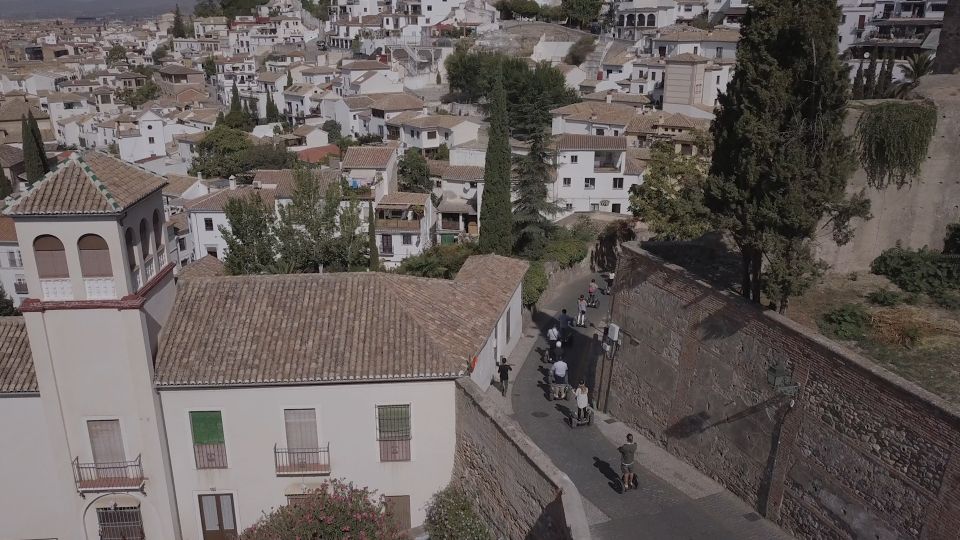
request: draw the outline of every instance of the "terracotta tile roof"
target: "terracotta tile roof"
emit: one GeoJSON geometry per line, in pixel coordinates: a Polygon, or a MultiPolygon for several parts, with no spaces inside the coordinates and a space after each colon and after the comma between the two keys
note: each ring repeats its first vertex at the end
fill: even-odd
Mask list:
{"type": "Polygon", "coordinates": [[[672,56],[667,58],[667,63],[704,63],[709,60],[705,57],[691,53],[683,53],[678,55],[672,56]]]}
{"type": "Polygon", "coordinates": [[[558,149],[563,150],[625,150],[627,147],[627,142],[625,137],[619,136],[616,137],[610,136],[584,135],[582,134],[562,134],[558,139],[558,149]]]}
{"type": "MultiPolygon", "coordinates": [[[[273,170],[263,169],[257,171],[253,180],[261,182],[265,186],[272,185],[276,186],[275,191],[275,198],[291,198],[293,194],[296,184],[295,177],[293,169],[287,169],[273,170]]],[[[341,175],[339,169],[325,168],[320,169],[312,169],[313,174],[320,179],[321,184],[320,187],[321,192],[325,192],[331,183],[340,179],[341,175]]]]}
{"type": "Polygon", "coordinates": [[[527,263],[495,255],[470,258],[454,281],[380,273],[307,274],[186,279],[179,288],[175,305],[166,325],[157,357],[155,381],[158,387],[181,386],[273,384],[453,378],[466,374],[471,359],[481,351],[526,271],[527,263]]]}
{"type": "Polygon", "coordinates": [[[359,71],[380,70],[387,70],[391,68],[387,65],[375,60],[359,60],[353,62],[342,64],[341,70],[359,71]]]}
{"type": "Polygon", "coordinates": [[[430,194],[426,193],[400,192],[385,194],[377,204],[382,205],[413,206],[427,206],[431,201],[430,194]]]}
{"type": "Polygon", "coordinates": [[[224,189],[213,192],[209,194],[187,202],[183,207],[189,212],[223,212],[227,203],[230,199],[248,196],[252,194],[258,195],[268,207],[274,206],[275,197],[274,190],[270,189],[255,189],[251,186],[237,186],[237,189],[224,189]]]}
{"type": "Polygon", "coordinates": [[[386,169],[390,161],[396,154],[396,148],[392,146],[356,146],[347,148],[342,161],[342,168],[347,169],[386,169]]]}
{"type": "Polygon", "coordinates": [[[187,175],[171,174],[166,175],[167,185],[162,189],[163,194],[177,197],[181,196],[184,192],[200,180],[196,177],[187,175]]]}
{"type": "Polygon", "coordinates": [[[0,394],[9,393],[38,393],[38,387],[32,359],[30,346],[23,318],[19,317],[0,317],[0,394]]]}
{"type": "Polygon", "coordinates": [[[430,129],[441,128],[450,129],[463,123],[470,122],[470,120],[464,117],[449,115],[424,115],[407,119],[400,122],[402,125],[415,127],[421,129],[430,129]]]}
{"type": "Polygon", "coordinates": [[[369,94],[373,102],[370,107],[388,112],[421,109],[425,106],[422,99],[414,95],[403,92],[396,93],[369,94]]]}
{"type": "Polygon", "coordinates": [[[0,146],[0,166],[7,168],[11,167],[24,161],[24,157],[22,149],[9,145],[4,144],[0,146]]]}
{"type": "Polygon", "coordinates": [[[207,255],[185,266],[181,271],[177,277],[182,280],[185,279],[209,277],[217,277],[227,275],[223,262],[211,255],[207,255]]]}
{"type": "Polygon", "coordinates": [[[14,220],[9,217],[0,215],[0,242],[11,242],[16,243],[18,240],[16,233],[14,220]]]}
{"type": "Polygon", "coordinates": [[[172,228],[177,235],[185,234],[189,231],[189,227],[186,212],[180,212],[173,215],[165,224],[167,227],[172,228]]]}
{"type": "Polygon", "coordinates": [[[298,158],[302,161],[310,163],[320,163],[328,156],[340,156],[340,148],[335,144],[328,144],[328,145],[303,149],[297,152],[298,158]]]}
{"type": "Polygon", "coordinates": [[[606,101],[609,95],[612,104],[633,106],[640,105],[646,105],[651,103],[650,98],[645,95],[635,94],[630,94],[622,92],[610,91],[600,91],[587,94],[582,96],[584,100],[593,102],[598,101],[606,101]]]}
{"type": "Polygon", "coordinates": [[[167,183],[162,177],[131,164],[97,151],[87,151],[83,153],[73,153],[13,203],[9,215],[92,214],[116,214],[163,187],[167,183]]]}
{"type": "Polygon", "coordinates": [[[482,182],[484,174],[484,168],[479,166],[450,165],[448,161],[442,161],[428,160],[428,165],[431,176],[439,177],[445,180],[465,182],[469,181],[482,182]]]}
{"type": "Polygon", "coordinates": [[[551,114],[563,116],[566,120],[577,121],[589,121],[603,124],[625,126],[636,113],[636,109],[632,106],[610,103],[603,101],[584,101],[551,110],[551,114]]]}
{"type": "Polygon", "coordinates": [[[192,75],[203,74],[202,71],[195,70],[182,65],[176,64],[167,64],[160,69],[159,73],[163,74],[174,75],[192,75]]]}
{"type": "Polygon", "coordinates": [[[50,116],[45,112],[33,106],[22,100],[15,99],[0,101],[0,121],[5,122],[18,121],[27,116],[29,112],[32,112],[35,119],[46,119],[50,116]]]}
{"type": "Polygon", "coordinates": [[[646,148],[632,148],[627,150],[624,170],[624,174],[631,175],[640,175],[646,170],[648,161],[650,157],[650,149],[646,148]]]}

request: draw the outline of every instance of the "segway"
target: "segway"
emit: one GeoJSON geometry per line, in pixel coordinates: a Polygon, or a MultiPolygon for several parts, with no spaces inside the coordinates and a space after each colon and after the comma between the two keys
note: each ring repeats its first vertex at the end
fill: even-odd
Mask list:
{"type": "Polygon", "coordinates": [[[591,425],[593,417],[593,411],[591,407],[586,407],[586,414],[584,419],[580,419],[576,413],[577,412],[572,412],[568,418],[570,426],[574,428],[580,427],[586,425],[591,425]]]}

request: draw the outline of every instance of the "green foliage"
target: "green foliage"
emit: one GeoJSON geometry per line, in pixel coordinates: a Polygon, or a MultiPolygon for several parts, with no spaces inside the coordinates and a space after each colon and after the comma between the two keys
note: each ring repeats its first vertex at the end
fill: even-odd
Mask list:
{"type": "Polygon", "coordinates": [[[0,316],[16,316],[21,314],[14,306],[13,300],[9,297],[1,284],[0,285],[0,316]]]}
{"type": "Polygon", "coordinates": [[[582,29],[589,23],[596,20],[599,16],[603,4],[601,0],[561,0],[561,8],[571,23],[575,23],[582,29]]]}
{"type": "Polygon", "coordinates": [[[169,54],[170,48],[169,43],[163,43],[156,48],[151,54],[151,58],[155,64],[160,64],[163,58],[169,54]]]}
{"type": "Polygon", "coordinates": [[[851,98],[854,100],[859,100],[864,99],[864,82],[865,84],[864,67],[862,60],[859,65],[855,76],[851,94],[851,98]]]}
{"type": "Polygon", "coordinates": [[[852,172],[852,143],[843,131],[849,87],[848,68],[839,60],[836,39],[840,11],[835,0],[810,0],[800,3],[771,0],[754,1],[744,20],[737,55],[737,68],[725,94],[720,96],[720,108],[711,128],[715,147],[704,200],[715,224],[731,236],[739,247],[743,262],[742,294],[758,304],[764,291],[781,300],[778,307],[784,311],[788,299],[812,283],[821,267],[814,259],[808,241],[818,234],[821,222],[827,221],[833,227],[835,240],[848,240],[851,234],[849,224],[851,218],[867,216],[869,208],[864,197],[847,198],[847,180],[852,172]],[[782,269],[763,279],[764,267],[782,269]]]}
{"type": "Polygon", "coordinates": [[[9,179],[7,179],[6,175],[2,167],[0,167],[0,201],[13,193],[13,185],[9,179]]]}
{"type": "Polygon", "coordinates": [[[502,73],[498,71],[490,97],[489,136],[485,160],[484,181],[484,191],[481,205],[480,248],[482,252],[509,255],[513,248],[511,213],[511,155],[508,138],[506,94],[504,89],[502,73]]]}
{"type": "Polygon", "coordinates": [[[538,261],[532,261],[524,277],[522,285],[522,301],[525,306],[532,306],[536,304],[548,286],[548,279],[542,262],[538,261]]]}
{"type": "Polygon", "coordinates": [[[572,45],[564,59],[564,62],[571,65],[579,65],[583,63],[591,53],[595,50],[596,42],[594,36],[583,36],[572,45]]]}
{"type": "Polygon", "coordinates": [[[898,245],[883,252],[871,263],[871,271],[876,274],[885,276],[903,290],[909,292],[935,294],[941,291],[960,288],[960,256],[944,254],[924,248],[917,250],[904,249],[898,245]]]}
{"type": "Polygon", "coordinates": [[[251,15],[253,11],[256,7],[267,3],[268,0],[219,0],[220,10],[222,15],[231,19],[239,15],[251,15]]]}
{"type": "Polygon", "coordinates": [[[952,290],[941,290],[931,295],[932,298],[937,305],[945,309],[952,310],[960,310],[960,292],[952,290]]]}
{"type": "Polygon", "coordinates": [[[302,0],[302,5],[305,10],[318,19],[322,21],[327,21],[329,18],[329,8],[331,4],[330,0],[302,0]]]}
{"type": "Polygon", "coordinates": [[[331,479],[324,482],[319,489],[313,491],[295,503],[281,506],[267,513],[239,536],[241,540],[311,539],[330,538],[363,538],[383,540],[394,540],[402,537],[387,517],[383,500],[375,498],[374,492],[336,479],[331,479]]]}
{"type": "Polygon", "coordinates": [[[846,340],[859,340],[865,337],[871,326],[871,318],[868,312],[859,304],[845,304],[824,314],[819,322],[820,331],[831,337],[846,340]]]}
{"type": "Polygon", "coordinates": [[[698,238],[711,229],[710,214],[703,202],[703,189],[710,163],[700,155],[684,156],[674,151],[673,143],[660,142],[653,145],[643,184],[633,187],[630,197],[630,212],[647,224],[660,240],[686,240],[698,238]]]}
{"type": "Polygon", "coordinates": [[[342,129],[340,125],[337,121],[333,120],[327,120],[322,124],[321,129],[328,133],[328,140],[332,143],[336,143],[342,136],[342,129]]]}
{"type": "Polygon", "coordinates": [[[901,99],[906,98],[909,94],[919,83],[920,78],[933,72],[934,59],[930,53],[926,53],[912,55],[908,60],[908,64],[903,69],[904,79],[893,88],[893,94],[901,99]]]}
{"type": "Polygon", "coordinates": [[[866,297],[869,302],[875,305],[886,307],[890,307],[895,306],[905,301],[905,298],[903,294],[886,288],[883,288],[876,291],[869,293],[866,297]]]}
{"type": "Polygon", "coordinates": [[[919,174],[937,125],[937,110],[932,104],[913,102],[886,102],[866,108],[857,124],[856,131],[859,159],[871,186],[881,189],[893,184],[899,188],[912,182],[919,174]]]}
{"type": "Polygon", "coordinates": [[[442,161],[448,161],[450,158],[450,152],[449,148],[446,143],[442,143],[437,148],[434,155],[434,159],[442,161]]]}
{"type": "Polygon", "coordinates": [[[408,148],[398,163],[398,178],[401,191],[423,193],[430,193],[432,190],[432,184],[429,177],[429,168],[426,160],[418,148],[408,148]]]}
{"type": "Polygon", "coordinates": [[[864,99],[870,99],[875,97],[875,93],[877,81],[877,67],[878,51],[875,47],[870,55],[870,61],[866,70],[864,73],[864,80],[863,95],[864,99]]]}
{"type": "Polygon", "coordinates": [[[195,4],[194,11],[194,17],[210,17],[223,15],[223,11],[218,0],[200,0],[195,4]]]}
{"type": "Polygon", "coordinates": [[[174,18],[171,31],[174,38],[185,38],[188,34],[188,30],[185,24],[178,3],[175,7],[174,18]]]}
{"type": "Polygon", "coordinates": [[[107,63],[109,66],[113,66],[121,62],[126,62],[126,50],[124,46],[119,44],[115,44],[108,51],[106,57],[107,63]]]}
{"type": "Polygon", "coordinates": [[[476,246],[472,242],[448,245],[436,245],[428,249],[421,254],[404,259],[397,271],[402,274],[433,278],[453,279],[465,262],[467,258],[477,252],[476,246]]]}
{"type": "Polygon", "coordinates": [[[552,169],[553,157],[546,145],[546,135],[541,132],[532,136],[530,150],[527,155],[515,157],[514,178],[514,188],[516,196],[513,202],[513,231],[514,241],[513,252],[523,257],[536,259],[541,255],[546,244],[548,235],[554,227],[550,218],[560,212],[560,207],[548,197],[547,184],[550,180],[550,173],[552,169]]]}
{"type": "Polygon", "coordinates": [[[201,173],[207,177],[219,177],[226,178],[233,175],[239,175],[260,168],[276,169],[291,168],[297,158],[283,146],[266,144],[254,145],[246,132],[219,123],[214,129],[210,130],[197,146],[197,156],[192,163],[191,174],[201,173]]]}
{"type": "Polygon", "coordinates": [[[892,55],[888,55],[883,62],[874,91],[874,98],[886,98],[889,94],[892,82],[894,61],[892,55]]]}
{"type": "Polygon", "coordinates": [[[587,219],[582,219],[570,229],[558,227],[553,230],[543,251],[542,260],[555,262],[559,264],[561,268],[569,268],[583,261],[588,255],[590,246],[597,238],[598,232],[594,225],[587,219]]]}
{"type": "Polygon", "coordinates": [[[512,136],[522,140],[534,133],[548,127],[551,121],[550,110],[579,100],[572,89],[567,88],[563,74],[556,68],[543,61],[532,68],[525,59],[491,52],[470,52],[466,42],[461,42],[456,49],[445,61],[448,82],[455,99],[473,103],[485,101],[489,104],[495,79],[502,76],[506,98],[510,130],[512,136]]]}
{"type": "Polygon", "coordinates": [[[50,169],[46,156],[40,132],[31,110],[27,117],[22,119],[21,123],[22,141],[22,146],[24,155],[25,171],[27,182],[30,185],[41,179],[50,169]]]}
{"type": "MultiPolygon", "coordinates": [[[[274,103],[272,92],[268,92],[267,95],[266,109],[265,111],[266,115],[265,119],[267,123],[272,123],[279,122],[283,119],[275,102],[274,103]]],[[[330,141],[335,140],[331,134],[330,141]]]]}
{"type": "Polygon", "coordinates": [[[703,11],[690,20],[688,24],[692,27],[705,30],[711,30],[716,26],[709,21],[709,15],[707,11],[703,11]]]}
{"type": "Polygon", "coordinates": [[[477,513],[470,498],[458,488],[448,487],[434,494],[427,506],[425,525],[426,532],[431,539],[440,540],[491,540],[492,536],[486,525],[477,513]]]}
{"type": "Polygon", "coordinates": [[[534,0],[501,0],[495,4],[497,8],[501,13],[501,17],[506,20],[514,19],[514,15],[524,18],[533,18],[540,14],[540,5],[534,0]]]}
{"type": "Polygon", "coordinates": [[[376,240],[376,222],[373,202],[368,205],[368,219],[367,223],[368,235],[369,265],[369,269],[373,271],[377,271],[381,269],[381,264],[379,260],[379,251],[376,240]]]}
{"type": "Polygon", "coordinates": [[[227,272],[232,275],[255,274],[263,273],[275,260],[273,245],[274,209],[266,204],[258,193],[252,193],[247,197],[237,197],[229,199],[225,206],[225,214],[229,223],[229,228],[221,226],[220,231],[227,245],[227,251],[224,263],[227,272]]]}
{"type": "Polygon", "coordinates": [[[215,59],[211,56],[209,56],[202,62],[202,67],[206,77],[209,79],[214,77],[217,72],[215,59]]]}
{"type": "Polygon", "coordinates": [[[947,227],[947,231],[944,240],[944,247],[942,251],[943,254],[956,255],[960,255],[960,223],[950,224],[947,227]]]}
{"type": "Polygon", "coordinates": [[[153,80],[149,79],[141,87],[134,89],[123,89],[117,93],[117,99],[123,103],[135,108],[138,108],[147,102],[159,98],[161,91],[158,85],[153,80]]]}

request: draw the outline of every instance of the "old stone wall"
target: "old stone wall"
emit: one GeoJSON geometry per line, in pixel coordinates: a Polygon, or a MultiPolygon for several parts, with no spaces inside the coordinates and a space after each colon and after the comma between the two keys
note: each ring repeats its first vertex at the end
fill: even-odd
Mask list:
{"type": "Polygon", "coordinates": [[[787,530],[802,538],[940,539],[955,538],[960,527],[960,418],[957,408],[813,332],[695,280],[691,275],[627,244],[618,269],[611,319],[625,331],[615,358],[603,368],[613,370],[609,404],[610,412],[711,476],[787,530]],[[785,360],[800,391],[793,397],[778,394],[767,381],[767,368],[785,360]]]}
{"type": "Polygon", "coordinates": [[[452,483],[472,496],[480,512],[494,530],[496,537],[513,540],[526,539],[549,540],[590,539],[589,531],[580,495],[573,484],[523,432],[517,423],[510,419],[468,378],[457,381],[457,443],[452,483]]]}

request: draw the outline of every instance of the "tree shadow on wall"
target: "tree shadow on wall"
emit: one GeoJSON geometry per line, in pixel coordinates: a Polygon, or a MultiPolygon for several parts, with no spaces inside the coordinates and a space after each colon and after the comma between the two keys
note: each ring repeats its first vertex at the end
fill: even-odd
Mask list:
{"type": "Polygon", "coordinates": [[[591,259],[591,268],[597,272],[605,272],[614,271],[617,267],[622,243],[636,240],[636,233],[631,224],[628,220],[621,220],[616,222],[608,224],[598,236],[591,259]]]}
{"type": "Polygon", "coordinates": [[[672,264],[682,267],[704,281],[719,289],[739,291],[741,284],[741,255],[727,245],[720,234],[709,233],[696,240],[680,242],[645,241],[640,244],[642,248],[672,264]]]}
{"type": "Polygon", "coordinates": [[[761,412],[784,401],[787,397],[780,395],[774,395],[768,399],[711,423],[709,414],[704,411],[683,417],[665,430],[664,434],[671,438],[683,439],[723,425],[735,422],[761,412]]]}

